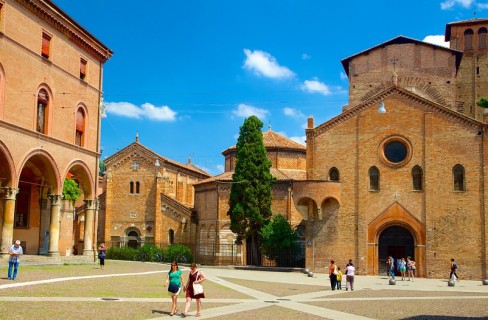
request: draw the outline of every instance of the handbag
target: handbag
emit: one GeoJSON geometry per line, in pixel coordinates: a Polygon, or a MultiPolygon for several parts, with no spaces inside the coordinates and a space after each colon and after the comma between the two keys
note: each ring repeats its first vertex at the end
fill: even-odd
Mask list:
{"type": "MultiPolygon", "coordinates": [[[[193,294],[196,295],[203,294],[204,292],[203,286],[199,283],[193,283],[193,294]]],[[[198,271],[196,278],[197,281],[199,277],[199,273],[198,271]]]]}
{"type": "Polygon", "coordinates": [[[172,293],[177,293],[180,289],[180,288],[177,284],[173,283],[170,282],[168,287],[168,291],[172,293]]]}

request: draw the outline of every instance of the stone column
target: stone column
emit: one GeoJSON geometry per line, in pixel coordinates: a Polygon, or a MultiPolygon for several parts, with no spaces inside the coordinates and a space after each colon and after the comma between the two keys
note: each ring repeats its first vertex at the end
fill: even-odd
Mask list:
{"type": "Polygon", "coordinates": [[[61,201],[63,197],[62,195],[57,195],[50,194],[48,197],[50,201],[50,216],[49,239],[49,243],[48,256],[59,256],[59,249],[58,245],[59,243],[60,221],[60,209],[61,201]]]}
{"type": "Polygon", "coordinates": [[[8,251],[13,242],[13,234],[14,220],[15,206],[16,196],[19,190],[14,188],[6,187],[2,187],[1,190],[4,196],[4,206],[2,231],[0,247],[0,256],[8,256],[8,251]]]}
{"type": "Polygon", "coordinates": [[[83,255],[89,255],[89,256],[93,255],[93,245],[94,223],[94,219],[96,207],[96,201],[92,200],[85,200],[85,216],[84,239],[84,246],[83,255]]]}

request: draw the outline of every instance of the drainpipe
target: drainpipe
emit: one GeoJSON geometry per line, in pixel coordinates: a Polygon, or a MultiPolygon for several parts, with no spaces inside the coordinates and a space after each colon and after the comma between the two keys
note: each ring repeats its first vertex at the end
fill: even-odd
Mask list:
{"type": "Polygon", "coordinates": [[[94,220],[93,241],[93,252],[94,256],[93,257],[95,263],[97,260],[97,240],[98,218],[99,207],[98,196],[98,186],[99,172],[100,150],[101,123],[100,107],[102,102],[102,90],[103,68],[103,64],[101,60],[99,63],[100,67],[99,78],[99,95],[98,100],[97,123],[97,135],[96,152],[97,154],[95,166],[95,188],[94,192],[95,208],[94,220]]]}

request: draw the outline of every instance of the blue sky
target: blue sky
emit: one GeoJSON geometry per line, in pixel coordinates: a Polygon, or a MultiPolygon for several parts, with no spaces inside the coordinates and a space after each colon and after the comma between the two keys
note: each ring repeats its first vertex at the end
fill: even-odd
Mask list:
{"type": "Polygon", "coordinates": [[[190,156],[193,163],[215,175],[223,172],[224,159],[220,152],[236,143],[240,127],[246,117],[255,114],[263,121],[265,131],[270,124],[273,130],[303,143],[307,116],[313,115],[316,126],[339,114],[348,101],[348,82],[341,64],[341,60],[400,35],[427,41],[442,41],[446,24],[454,21],[487,17],[488,3],[470,0],[364,1],[290,0],[260,1],[254,0],[149,0],[137,2],[124,0],[54,0],[57,5],[115,52],[113,56],[105,65],[103,88],[107,117],[102,120],[102,158],[109,156],[133,142],[137,133],[142,144],[163,156],[186,164],[190,156]]]}

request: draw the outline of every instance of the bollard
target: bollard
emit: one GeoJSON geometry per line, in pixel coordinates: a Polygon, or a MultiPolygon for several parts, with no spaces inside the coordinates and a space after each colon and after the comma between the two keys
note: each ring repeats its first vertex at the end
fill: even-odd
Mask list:
{"type": "Polygon", "coordinates": [[[389,285],[396,285],[396,280],[394,279],[390,279],[389,281],[389,285]]]}
{"type": "Polygon", "coordinates": [[[306,274],[308,274],[308,277],[313,277],[313,272],[310,271],[306,274]]]}
{"type": "Polygon", "coordinates": [[[307,274],[311,271],[307,268],[305,268],[303,272],[305,273],[303,274],[307,274]]]}
{"type": "Polygon", "coordinates": [[[484,285],[488,285],[488,279],[484,279],[486,280],[482,280],[482,284],[484,285]]]}
{"type": "Polygon", "coordinates": [[[455,286],[455,281],[451,280],[448,281],[448,286],[453,287],[455,286]]]}

